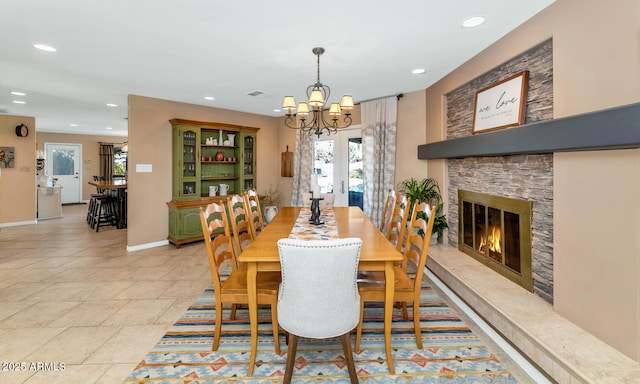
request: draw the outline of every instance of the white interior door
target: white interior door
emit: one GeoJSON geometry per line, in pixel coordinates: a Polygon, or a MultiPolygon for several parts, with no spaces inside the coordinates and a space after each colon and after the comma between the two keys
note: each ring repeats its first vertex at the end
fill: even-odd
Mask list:
{"type": "Polygon", "coordinates": [[[51,143],[45,143],[45,163],[46,175],[58,180],[57,184],[62,186],[61,193],[61,200],[62,204],[75,203],[81,202],[82,194],[82,176],[80,172],[82,161],[82,144],[51,143]]]}
{"type": "Polygon", "coordinates": [[[324,134],[314,140],[314,170],[318,176],[318,183],[321,189],[321,193],[334,193],[334,206],[362,206],[363,185],[362,174],[361,128],[354,127],[340,130],[335,134],[328,135],[324,134]]]}

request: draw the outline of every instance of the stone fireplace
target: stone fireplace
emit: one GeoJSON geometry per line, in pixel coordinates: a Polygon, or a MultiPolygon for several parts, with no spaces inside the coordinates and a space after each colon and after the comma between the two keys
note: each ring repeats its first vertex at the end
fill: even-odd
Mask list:
{"type": "Polygon", "coordinates": [[[459,211],[458,218],[458,248],[462,251],[499,273],[528,290],[533,292],[533,285],[531,265],[531,226],[532,202],[525,200],[515,199],[463,190],[458,190],[459,211]]]}
{"type": "Polygon", "coordinates": [[[458,249],[459,243],[459,211],[458,191],[463,190],[532,202],[531,223],[531,270],[534,293],[550,303],[554,303],[554,157],[556,153],[565,152],[634,148],[640,147],[640,132],[637,127],[640,103],[561,118],[553,119],[553,74],[552,45],[550,40],[544,42],[481,76],[446,94],[445,101],[446,115],[445,140],[418,146],[418,159],[446,159],[445,190],[447,203],[448,243],[458,249]],[[473,124],[475,91],[523,70],[530,70],[525,125],[473,135],[471,131],[473,124]]]}

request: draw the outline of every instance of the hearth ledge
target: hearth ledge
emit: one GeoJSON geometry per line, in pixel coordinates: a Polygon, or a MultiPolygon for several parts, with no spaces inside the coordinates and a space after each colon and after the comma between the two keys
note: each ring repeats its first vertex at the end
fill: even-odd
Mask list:
{"type": "Polygon", "coordinates": [[[640,382],[640,367],[637,362],[616,350],[575,324],[554,312],[553,306],[534,294],[529,292],[450,245],[435,245],[430,247],[427,267],[489,324],[532,362],[552,378],[560,383],[607,383],[640,382]]]}

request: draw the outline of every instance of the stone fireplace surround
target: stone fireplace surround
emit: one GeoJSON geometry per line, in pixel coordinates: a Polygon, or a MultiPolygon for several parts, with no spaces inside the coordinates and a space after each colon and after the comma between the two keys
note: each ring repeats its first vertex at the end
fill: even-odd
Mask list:
{"type": "Polygon", "coordinates": [[[447,159],[446,191],[448,199],[449,244],[433,246],[430,250],[427,267],[492,326],[555,381],[565,383],[640,382],[640,368],[636,362],[555,312],[553,306],[553,152],[640,148],[640,130],[636,129],[640,116],[640,103],[607,110],[553,120],[552,61],[550,40],[446,95],[446,140],[418,146],[418,159],[447,159]],[[457,192],[458,188],[510,197],[531,199],[537,212],[537,232],[534,236],[547,251],[534,250],[538,255],[535,294],[528,292],[460,251],[450,243],[457,242],[457,192]],[[471,136],[474,91],[524,69],[530,70],[530,79],[526,123],[522,126],[471,136]],[[478,183],[487,180],[481,188],[478,183]]]}

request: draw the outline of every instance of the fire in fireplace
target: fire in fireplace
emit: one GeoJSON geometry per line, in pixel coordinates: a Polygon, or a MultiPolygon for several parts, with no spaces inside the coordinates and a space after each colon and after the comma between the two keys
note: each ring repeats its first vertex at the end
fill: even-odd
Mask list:
{"type": "Polygon", "coordinates": [[[529,290],[533,292],[533,283],[531,269],[531,225],[532,203],[528,201],[459,190],[459,249],[508,278],[529,290]]]}

